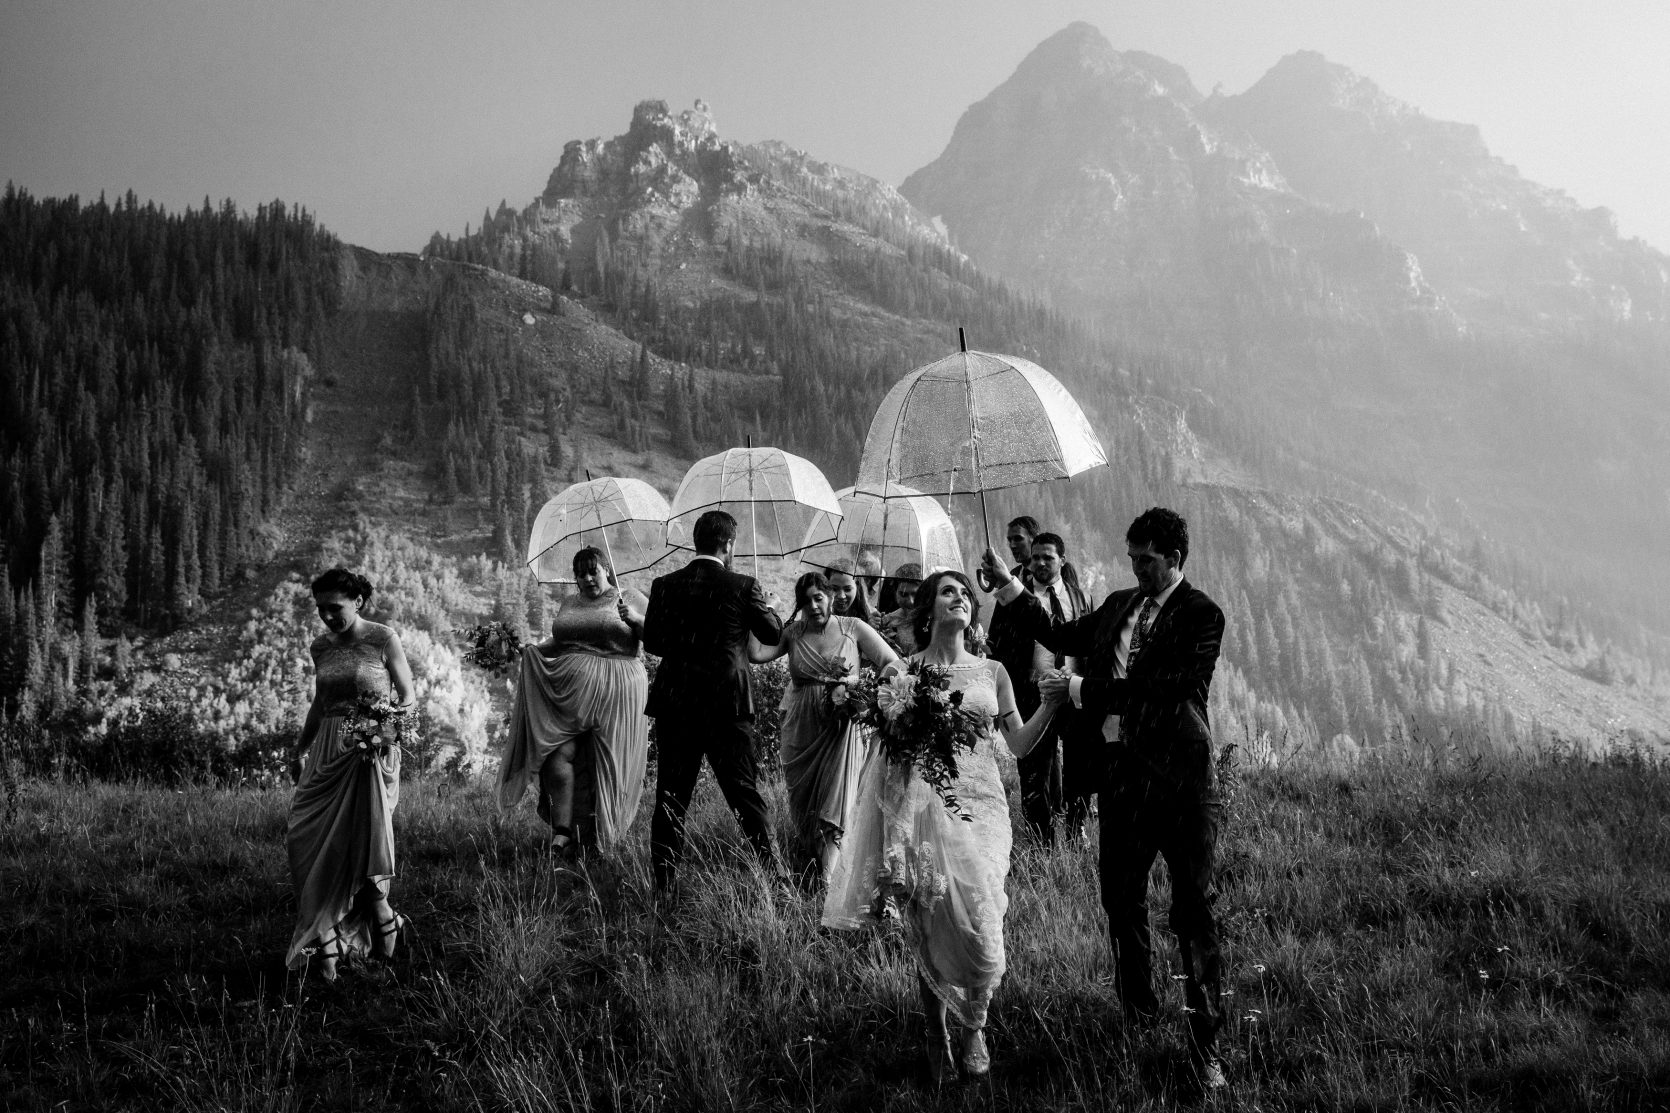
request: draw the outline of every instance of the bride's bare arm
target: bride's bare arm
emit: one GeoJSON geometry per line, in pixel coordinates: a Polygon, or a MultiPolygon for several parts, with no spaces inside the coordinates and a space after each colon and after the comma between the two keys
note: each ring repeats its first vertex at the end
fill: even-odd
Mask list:
{"type": "Polygon", "coordinates": [[[1057,709],[1063,701],[1060,695],[1047,695],[1030,718],[1023,722],[1017,709],[1012,685],[1006,669],[1000,662],[992,661],[988,663],[994,671],[999,709],[998,724],[1012,753],[1018,758],[1026,756],[1045,732],[1057,709]]]}

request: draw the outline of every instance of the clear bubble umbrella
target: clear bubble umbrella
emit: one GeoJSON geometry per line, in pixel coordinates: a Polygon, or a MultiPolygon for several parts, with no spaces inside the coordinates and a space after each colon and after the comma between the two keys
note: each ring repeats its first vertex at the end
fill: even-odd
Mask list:
{"type": "Polygon", "coordinates": [[[906,374],[885,396],[871,421],[854,487],[888,500],[908,497],[906,491],[935,495],[980,494],[987,546],[992,545],[984,498],[985,491],[1068,478],[1107,463],[1106,452],[1083,410],[1053,375],[1023,358],[965,349],[906,374]]]}
{"type": "Polygon", "coordinates": [[[572,565],[574,554],[587,545],[604,549],[617,578],[652,566],[673,552],[665,542],[666,520],[670,510],[667,500],[649,484],[636,478],[603,477],[572,485],[546,502],[537,516],[528,542],[527,565],[542,583],[574,584],[572,565]]]}
{"type": "Polygon", "coordinates": [[[934,498],[900,488],[887,498],[849,487],[835,493],[843,513],[833,541],[808,546],[800,555],[802,564],[826,570],[842,559],[851,560],[855,568],[863,566],[865,556],[872,554],[887,577],[901,565],[911,563],[919,565],[924,575],[939,569],[964,569],[955,528],[945,509],[934,498]]]}
{"type": "Polygon", "coordinates": [[[756,573],[759,557],[774,559],[793,555],[810,546],[834,540],[842,511],[831,486],[818,468],[805,459],[774,447],[732,448],[697,461],[685,475],[671,503],[666,532],[667,543],[677,549],[694,550],[692,530],[701,513],[714,509],[726,510],[737,520],[739,529],[732,557],[752,559],[756,573]]]}

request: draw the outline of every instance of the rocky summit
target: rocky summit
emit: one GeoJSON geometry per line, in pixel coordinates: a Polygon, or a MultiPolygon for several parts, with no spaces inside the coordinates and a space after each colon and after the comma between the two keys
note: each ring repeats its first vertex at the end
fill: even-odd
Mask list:
{"type": "Polygon", "coordinates": [[[1583,208],[1565,193],[1530,182],[1489,150],[1475,125],[1435,120],[1380,90],[1373,82],[1308,50],[1286,56],[1245,94],[1213,98],[1201,107],[1203,118],[1251,136],[1272,157],[1292,191],[1309,200],[1343,212],[1361,212],[1418,258],[1429,281],[1472,322],[1511,328],[1516,321],[1561,321],[1579,317],[1664,322],[1670,314],[1670,260],[1640,240],[1620,240],[1612,214],[1604,208],[1583,208]]]}
{"type": "Polygon", "coordinates": [[[1443,307],[1414,260],[1359,213],[1316,206],[1292,191],[1276,159],[1243,130],[1217,125],[1206,112],[1206,102],[1180,67],[1140,51],[1118,52],[1089,24],[1076,23],[1038,46],[1003,85],[965,113],[943,155],[907,179],[900,190],[923,211],[942,217],[961,247],[989,268],[1082,312],[1135,312],[1179,337],[1198,337],[1202,328],[1230,327],[1215,310],[1224,287],[1239,287],[1254,298],[1277,283],[1314,291],[1324,282],[1385,313],[1443,314],[1443,307]]]}
{"type": "Polygon", "coordinates": [[[891,185],[821,160],[780,142],[746,144],[721,137],[709,107],[702,101],[676,114],[661,100],[646,100],[636,105],[628,131],[615,137],[569,141],[542,194],[522,214],[517,233],[531,251],[543,247],[572,267],[616,250],[643,266],[674,267],[735,236],[742,239],[815,237],[831,229],[831,206],[908,230],[909,236],[944,246],[945,235],[922,217],[891,185]]]}

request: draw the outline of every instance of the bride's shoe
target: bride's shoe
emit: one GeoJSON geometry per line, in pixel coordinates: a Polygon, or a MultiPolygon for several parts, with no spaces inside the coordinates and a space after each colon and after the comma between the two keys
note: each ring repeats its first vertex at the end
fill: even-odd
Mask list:
{"type": "Polygon", "coordinates": [[[926,1056],[929,1075],[935,1084],[939,1084],[956,1075],[956,1066],[952,1051],[949,1032],[943,1031],[936,1033],[929,1029],[926,1042],[926,1056]]]}
{"type": "Polygon", "coordinates": [[[961,1061],[963,1070],[968,1076],[978,1078],[989,1075],[991,1062],[989,1052],[984,1039],[983,1028],[969,1029],[964,1037],[961,1061]]]}

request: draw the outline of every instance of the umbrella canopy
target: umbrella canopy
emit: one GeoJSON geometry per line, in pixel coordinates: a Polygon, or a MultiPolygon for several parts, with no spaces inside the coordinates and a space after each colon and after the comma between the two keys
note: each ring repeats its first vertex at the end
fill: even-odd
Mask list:
{"type": "Polygon", "coordinates": [[[671,553],[664,539],[669,507],[666,499],[641,479],[604,477],[572,485],[546,502],[537,516],[529,539],[527,563],[541,582],[573,584],[572,557],[582,547],[593,546],[606,550],[617,577],[650,567],[671,553]]]}
{"type": "Polygon", "coordinates": [[[917,563],[925,574],[938,569],[964,570],[953,523],[944,508],[932,498],[910,490],[896,488],[888,499],[849,487],[836,493],[842,513],[834,541],[808,546],[801,554],[801,563],[826,570],[843,557],[858,565],[863,554],[875,554],[886,576],[903,564],[917,563]]]}
{"type": "MultiPolygon", "coordinates": [[[[987,548],[993,546],[984,497],[986,491],[1070,477],[1107,462],[1106,453],[1080,406],[1052,375],[1031,362],[1017,357],[964,350],[906,374],[881,401],[867,434],[855,487],[890,500],[909,487],[930,494],[979,493],[987,548]]],[[[982,569],[976,579],[989,589],[982,569]]]]}
{"type": "Polygon", "coordinates": [[[964,350],[918,369],[903,377],[882,400],[867,434],[854,487],[887,498],[900,497],[904,489],[933,494],[973,493],[1070,477],[1107,462],[1105,451],[1080,406],[1050,373],[1023,358],[964,350]]]}
{"type": "Polygon", "coordinates": [[[832,489],[818,468],[805,459],[773,447],[733,448],[698,461],[688,470],[672,502],[667,522],[666,541],[675,548],[694,550],[691,533],[697,519],[707,510],[724,509],[736,519],[739,527],[733,557],[776,558],[792,555],[808,546],[834,540],[842,510],[832,489]]]}

